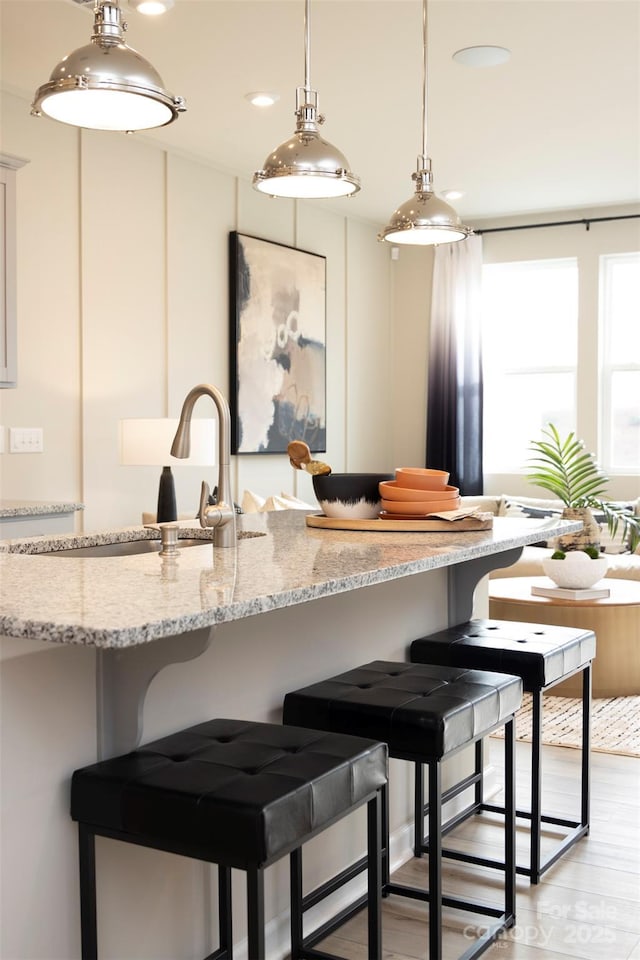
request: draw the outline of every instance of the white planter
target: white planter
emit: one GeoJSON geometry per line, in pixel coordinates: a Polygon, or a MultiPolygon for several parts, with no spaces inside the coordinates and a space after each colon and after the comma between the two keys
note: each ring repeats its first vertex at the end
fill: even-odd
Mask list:
{"type": "Polygon", "coordinates": [[[576,589],[588,589],[605,576],[608,566],[608,561],[606,557],[592,559],[585,553],[581,551],[574,551],[567,554],[566,559],[555,559],[547,558],[542,561],[544,572],[558,587],[576,589]]]}

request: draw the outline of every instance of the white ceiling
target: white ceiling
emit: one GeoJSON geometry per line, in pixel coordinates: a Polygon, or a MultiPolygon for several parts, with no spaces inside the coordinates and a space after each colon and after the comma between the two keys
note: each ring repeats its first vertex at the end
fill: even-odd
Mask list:
{"type": "MultiPolygon", "coordinates": [[[[429,152],[433,160],[436,191],[456,187],[466,192],[454,205],[467,220],[508,215],[640,202],[640,0],[429,0],[429,152]],[[509,63],[483,70],[458,65],[451,60],[456,49],[478,44],[502,45],[513,51],[509,63]]],[[[129,21],[128,42],[153,63],[171,92],[186,97],[189,111],[171,126],[145,135],[250,179],[272,149],[294,131],[295,88],[304,82],[303,0],[177,0],[174,9],[161,18],[142,17],[121,0],[129,21]],[[244,101],[245,92],[264,89],[280,93],[280,101],[269,110],[258,110],[244,101]]],[[[421,0],[311,0],[311,84],[319,93],[321,111],[327,116],[322,135],[341,149],[362,181],[362,191],[353,199],[330,202],[354,215],[382,223],[414,191],[410,177],[421,148],[422,47],[421,0]]],[[[93,15],[70,0],[0,0],[2,87],[29,98],[65,54],[89,41],[93,15]]]]}

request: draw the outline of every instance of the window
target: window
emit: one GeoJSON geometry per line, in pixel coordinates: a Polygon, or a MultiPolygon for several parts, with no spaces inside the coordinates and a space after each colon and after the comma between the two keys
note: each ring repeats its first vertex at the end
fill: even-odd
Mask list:
{"type": "Polygon", "coordinates": [[[542,427],[552,421],[562,433],[575,429],[578,332],[578,264],[575,258],[487,264],[483,267],[482,301],[483,305],[482,338],[484,390],[484,473],[519,473],[531,455],[530,441],[539,437],[542,427]]]}
{"type": "Polygon", "coordinates": [[[607,473],[640,473],[640,323],[638,315],[640,300],[640,252],[601,256],[600,265],[601,418],[602,456],[603,467],[607,473]]]}

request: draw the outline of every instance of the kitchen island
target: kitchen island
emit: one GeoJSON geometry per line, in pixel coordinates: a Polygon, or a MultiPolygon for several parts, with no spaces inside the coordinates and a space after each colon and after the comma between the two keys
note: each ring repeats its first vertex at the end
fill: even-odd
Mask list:
{"type": "MultiPolygon", "coordinates": [[[[240,517],[238,548],[214,548],[210,542],[180,549],[178,560],[164,561],[155,553],[113,557],[51,555],[65,548],[153,536],[153,532],[137,528],[115,533],[10,541],[0,544],[0,629],[2,716],[2,841],[0,954],[4,960],[70,960],[80,955],[75,828],[68,815],[68,778],[76,767],[216,715],[279,722],[281,701],[287,690],[373,659],[404,659],[412,638],[470,616],[474,587],[488,571],[514,563],[524,545],[580,527],[567,521],[496,518],[492,530],[469,533],[363,533],[309,529],[300,510],[240,517]]],[[[212,873],[208,866],[154,851],[114,844],[98,845],[101,960],[190,960],[212,951],[212,873]]],[[[313,842],[306,864],[311,885],[362,852],[365,832],[350,825],[337,825],[321,843],[313,842]]],[[[403,860],[410,850],[411,786],[408,770],[400,766],[392,782],[392,861],[403,860]]],[[[286,953],[287,866],[272,867],[267,899],[268,941],[275,957],[286,953]]]]}

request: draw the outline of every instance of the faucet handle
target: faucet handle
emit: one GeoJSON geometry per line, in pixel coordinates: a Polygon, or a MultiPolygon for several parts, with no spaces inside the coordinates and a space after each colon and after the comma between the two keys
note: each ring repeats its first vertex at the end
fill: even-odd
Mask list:
{"type": "Polygon", "coordinates": [[[210,489],[209,485],[206,481],[202,481],[199,507],[199,511],[198,515],[202,526],[204,527],[208,526],[206,520],[210,497],[210,489]]]}

